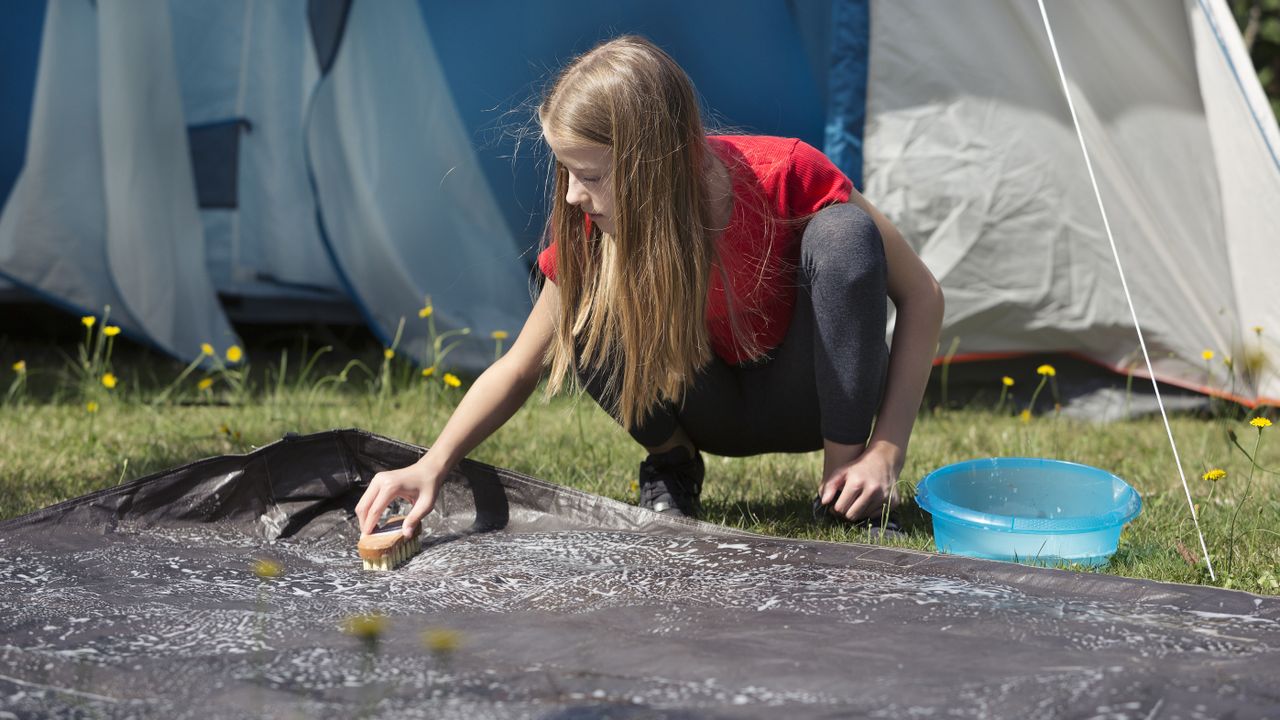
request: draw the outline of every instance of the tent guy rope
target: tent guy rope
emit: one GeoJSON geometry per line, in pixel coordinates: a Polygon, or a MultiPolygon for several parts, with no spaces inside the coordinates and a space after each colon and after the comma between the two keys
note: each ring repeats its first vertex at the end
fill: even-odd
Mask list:
{"type": "Polygon", "coordinates": [[[1160,412],[1172,450],[1175,462],[1185,493],[1211,579],[1216,581],[1216,577],[1201,528],[1174,437],[1161,396],[1144,337],[1130,292],[1087,147],[1047,13],[1043,0],[1037,0],[1057,70],[1092,186],[1125,296],[1160,412]]]}

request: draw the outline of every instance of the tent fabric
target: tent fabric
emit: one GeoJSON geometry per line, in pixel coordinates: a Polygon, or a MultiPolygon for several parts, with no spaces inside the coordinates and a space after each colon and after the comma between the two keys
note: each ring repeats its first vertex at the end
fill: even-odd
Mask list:
{"type": "Polygon", "coordinates": [[[1280,318],[1280,297],[1274,291],[1274,279],[1280,276],[1280,164],[1280,129],[1252,69],[1252,65],[1225,1],[1200,0],[1190,5],[1198,75],[1204,98],[1205,113],[1214,150],[1214,168],[1219,179],[1226,252],[1230,265],[1229,285],[1218,289],[1233,301],[1241,322],[1231,330],[1225,348],[1230,347],[1238,358],[1261,350],[1271,357],[1263,369],[1265,385],[1258,392],[1271,398],[1280,397],[1280,359],[1276,359],[1275,329],[1280,318]],[[1252,332],[1255,325],[1273,333],[1266,341],[1252,332]],[[1231,242],[1242,237],[1248,242],[1231,242]]]}
{"type": "MultiPolygon", "coordinates": [[[[49,1],[25,168],[0,217],[0,275],[77,314],[111,304],[132,336],[190,358],[191,340],[232,342],[215,294],[263,312],[291,299],[316,308],[358,305],[368,325],[389,345],[405,317],[404,352],[423,363],[432,361],[416,310],[430,293],[442,330],[468,326],[482,339],[492,330],[516,331],[529,305],[526,269],[541,226],[546,176],[527,140],[528,100],[567,57],[618,31],[642,32],[659,42],[687,69],[721,124],[821,143],[898,226],[942,282],[949,301],[942,347],[959,340],[957,358],[1044,352],[1078,353],[1113,371],[1144,373],[1134,331],[1034,0],[986,0],[943,11],[927,0],[820,0],[760,5],[745,13],[729,0],[692,4],[673,0],[567,4],[555,12],[528,3],[467,4],[402,1],[339,3],[173,0],[154,3],[145,23],[115,28],[112,2],[49,1]],[[242,121],[233,163],[186,156],[180,130],[242,121]],[[235,200],[191,210],[191,175],[235,166],[235,200]],[[155,106],[136,94],[154,87],[155,106]]],[[[1280,402],[1280,298],[1269,288],[1280,267],[1274,229],[1280,219],[1280,135],[1224,0],[1049,3],[1048,7],[1116,239],[1159,380],[1252,404],[1280,402]],[[1234,363],[1203,363],[1205,348],[1234,363]]],[[[456,359],[473,371],[489,360],[492,346],[478,341],[456,359]]],[[[26,112],[19,92],[0,114],[26,112]]],[[[18,17],[0,35],[31,27],[18,17]]]]}
{"type": "Polygon", "coordinates": [[[417,318],[429,295],[441,330],[468,329],[478,338],[449,357],[451,364],[481,369],[494,359],[489,336],[494,331],[518,332],[530,308],[530,276],[486,182],[454,106],[417,5],[409,1],[353,4],[335,66],[315,90],[307,128],[309,165],[329,254],[370,325],[388,347],[399,337],[398,347],[425,365],[434,365],[437,358],[427,324],[417,318]]]}
{"type": "Polygon", "coordinates": [[[868,0],[854,0],[831,3],[829,38],[831,67],[823,74],[831,85],[827,100],[827,118],[824,149],[829,158],[845,171],[857,188],[863,188],[863,139],[867,108],[866,100],[868,88],[870,29],[870,4],[868,0]]]}
{"type": "Polygon", "coordinates": [[[0,219],[0,274],[80,314],[99,314],[109,305],[112,321],[132,337],[149,340],[172,355],[198,357],[201,342],[231,345],[237,340],[219,305],[204,265],[204,251],[175,74],[167,15],[147,13],[136,17],[120,3],[104,0],[95,6],[73,2],[51,4],[47,18],[26,165],[0,219]]]}
{"type": "Polygon", "coordinates": [[[0,522],[0,703],[10,714],[114,717],[361,716],[459,718],[921,717],[1274,717],[1280,705],[1273,673],[1280,655],[1280,600],[1234,591],[1056,570],[879,547],[773,538],[665,516],[468,460],[447,478],[437,510],[428,516],[423,551],[396,572],[361,571],[353,507],[375,472],[412,462],[422,449],[350,429],[285,439],[247,455],[211,458],[0,522]],[[352,614],[381,612],[388,623],[374,654],[340,629],[352,614]],[[264,557],[284,567],[278,578],[255,577],[253,562],[264,557]]]}
{"type": "MultiPolygon", "coordinates": [[[[1002,0],[966,5],[962,21],[928,1],[873,3],[864,156],[865,194],[901,228],[942,284],[948,301],[941,347],[957,339],[960,356],[1006,352],[1076,351],[1120,372],[1142,364],[1136,336],[1036,4],[1025,0],[1002,0]]],[[[1251,328],[1280,330],[1280,300],[1266,290],[1280,260],[1274,246],[1280,211],[1280,166],[1275,161],[1276,120],[1264,107],[1230,16],[1223,0],[1174,2],[1048,3],[1048,12],[1139,318],[1158,377],[1165,382],[1231,395],[1250,403],[1280,399],[1280,375],[1243,362],[1205,366],[1203,349],[1240,360],[1276,348],[1251,328]]],[[[832,78],[832,93],[849,93],[832,78]]]]}
{"type": "Polygon", "coordinates": [[[307,301],[345,301],[346,295],[324,248],[316,220],[317,207],[306,171],[303,138],[308,101],[319,79],[317,49],[309,35],[307,0],[200,2],[196,0],[175,0],[168,5],[175,29],[175,45],[187,124],[193,126],[240,121],[245,123],[237,148],[237,201],[234,208],[205,208],[200,215],[206,240],[208,270],[220,294],[268,301],[291,297],[307,301]]]}
{"type": "Polygon", "coordinates": [[[202,342],[224,348],[238,341],[219,304],[218,293],[254,299],[356,300],[374,332],[390,346],[401,318],[409,319],[398,349],[425,365],[435,359],[417,312],[429,294],[438,304],[438,330],[470,327],[478,337],[449,358],[454,365],[478,371],[492,358],[491,330],[517,331],[530,306],[527,268],[489,190],[445,86],[415,1],[352,4],[348,13],[328,14],[302,0],[205,2],[185,0],[152,3],[145,22],[124,16],[114,2],[50,1],[26,164],[7,202],[0,227],[0,274],[77,315],[108,307],[126,333],[182,359],[198,358],[202,342]]]}
{"type": "Polygon", "coordinates": [[[245,121],[237,119],[188,128],[188,136],[198,205],[202,208],[235,208],[238,200],[238,173],[239,143],[241,134],[252,127],[245,121]]]}

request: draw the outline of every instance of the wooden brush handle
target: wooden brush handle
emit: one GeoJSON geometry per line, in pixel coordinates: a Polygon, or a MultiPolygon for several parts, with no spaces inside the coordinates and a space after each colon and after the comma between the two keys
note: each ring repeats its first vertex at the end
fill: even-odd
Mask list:
{"type": "MultiPolygon", "coordinates": [[[[359,539],[357,547],[361,559],[378,560],[400,544],[407,542],[410,538],[405,538],[401,530],[406,516],[401,515],[389,518],[382,526],[376,528],[374,532],[359,539]]],[[[414,530],[412,537],[417,537],[421,529],[421,523],[414,530]]]]}

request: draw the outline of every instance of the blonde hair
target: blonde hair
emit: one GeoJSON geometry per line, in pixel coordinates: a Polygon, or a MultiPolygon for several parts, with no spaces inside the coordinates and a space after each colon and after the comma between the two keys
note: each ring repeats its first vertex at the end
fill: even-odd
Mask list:
{"type": "Polygon", "coordinates": [[[572,371],[604,376],[606,406],[627,429],[643,421],[651,409],[661,401],[681,401],[689,379],[711,358],[711,343],[705,320],[709,277],[717,261],[705,172],[708,148],[693,85],[673,58],[644,38],[624,35],[604,43],[573,60],[548,89],[537,111],[542,128],[567,144],[609,147],[612,161],[613,233],[605,236],[596,225],[587,235],[582,211],[566,202],[570,174],[558,161],[555,166],[555,187],[548,234],[558,243],[556,277],[561,299],[560,315],[548,355],[551,370],[548,393],[561,389],[572,371]]]}

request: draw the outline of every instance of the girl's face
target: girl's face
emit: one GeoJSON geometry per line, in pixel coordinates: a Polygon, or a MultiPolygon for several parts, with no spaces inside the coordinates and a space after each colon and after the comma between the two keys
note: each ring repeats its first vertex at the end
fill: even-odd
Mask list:
{"type": "Polygon", "coordinates": [[[611,234],[615,231],[613,211],[611,152],[608,146],[559,143],[555,136],[544,130],[544,138],[554,154],[557,161],[568,170],[569,182],[565,202],[582,210],[590,216],[592,224],[598,226],[602,232],[611,234]]]}

